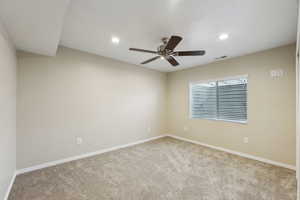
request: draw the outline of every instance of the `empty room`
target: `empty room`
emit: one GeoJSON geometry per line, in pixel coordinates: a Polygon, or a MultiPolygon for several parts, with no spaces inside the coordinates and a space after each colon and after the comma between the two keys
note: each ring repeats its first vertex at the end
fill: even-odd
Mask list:
{"type": "Polygon", "coordinates": [[[299,59],[298,4],[297,0],[144,0],[0,0],[0,200],[299,200],[298,175],[300,168],[300,136],[299,59]]]}

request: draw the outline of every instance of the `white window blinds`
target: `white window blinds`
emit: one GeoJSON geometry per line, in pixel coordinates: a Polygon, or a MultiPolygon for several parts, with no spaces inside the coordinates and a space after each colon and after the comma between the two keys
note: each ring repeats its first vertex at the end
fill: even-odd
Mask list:
{"type": "Polygon", "coordinates": [[[199,118],[221,120],[243,122],[247,121],[247,77],[241,77],[239,78],[229,79],[216,81],[212,81],[203,83],[194,83],[190,85],[190,110],[192,118],[199,118]]]}
{"type": "Polygon", "coordinates": [[[216,82],[207,82],[209,83],[193,84],[191,87],[191,99],[192,105],[191,109],[193,118],[199,118],[214,119],[216,118],[217,110],[217,103],[216,92],[217,88],[216,86],[216,82]]]}

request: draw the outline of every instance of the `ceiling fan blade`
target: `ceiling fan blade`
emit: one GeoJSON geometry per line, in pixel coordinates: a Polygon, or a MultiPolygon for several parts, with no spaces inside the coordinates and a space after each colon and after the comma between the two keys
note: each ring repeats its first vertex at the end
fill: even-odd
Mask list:
{"type": "Polygon", "coordinates": [[[173,51],[177,45],[181,42],[182,38],[183,37],[177,36],[171,36],[171,37],[168,42],[165,48],[166,49],[171,50],[173,51]]]}
{"type": "Polygon", "coordinates": [[[149,50],[134,48],[129,48],[129,50],[134,51],[142,52],[149,53],[158,54],[156,53],[158,52],[149,50]]]}
{"type": "Polygon", "coordinates": [[[177,56],[200,56],[205,55],[205,51],[203,50],[199,51],[182,51],[174,52],[174,55],[177,56]]]}
{"type": "Polygon", "coordinates": [[[141,63],[142,64],[146,64],[155,60],[161,57],[162,56],[158,56],[154,57],[141,63]]]}
{"type": "Polygon", "coordinates": [[[179,65],[179,64],[174,57],[170,56],[169,56],[165,58],[171,65],[175,67],[175,66],[179,65]]]}

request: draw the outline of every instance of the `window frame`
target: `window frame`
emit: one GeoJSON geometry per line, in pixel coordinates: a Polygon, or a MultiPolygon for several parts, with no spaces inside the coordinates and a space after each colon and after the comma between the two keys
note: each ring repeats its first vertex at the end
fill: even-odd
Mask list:
{"type": "Polygon", "coordinates": [[[192,86],[196,84],[199,84],[211,82],[223,81],[235,79],[246,78],[247,80],[247,95],[248,93],[249,86],[248,88],[249,81],[248,74],[243,74],[245,75],[239,75],[226,77],[213,79],[204,80],[196,81],[190,81],[189,84],[189,96],[188,94],[189,100],[189,119],[194,120],[206,120],[219,121],[236,123],[243,124],[248,124],[248,109],[249,105],[248,101],[248,94],[247,96],[247,119],[246,121],[238,120],[230,120],[214,118],[200,118],[192,117],[192,86]]]}

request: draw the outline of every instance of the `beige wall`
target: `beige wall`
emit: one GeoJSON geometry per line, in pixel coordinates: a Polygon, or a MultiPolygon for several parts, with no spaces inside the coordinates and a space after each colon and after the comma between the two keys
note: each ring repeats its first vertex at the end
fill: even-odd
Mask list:
{"type": "Polygon", "coordinates": [[[6,33],[4,29],[0,23],[0,199],[4,199],[7,190],[14,174],[16,167],[16,144],[15,146],[16,138],[16,76],[16,61],[15,50],[6,33]]]}
{"type": "Polygon", "coordinates": [[[295,45],[290,45],[254,54],[218,62],[198,67],[166,74],[78,51],[65,48],[60,48],[56,57],[48,57],[19,52],[18,57],[18,64],[17,137],[17,165],[18,169],[99,150],[139,140],[166,133],[173,134],[217,146],[292,165],[295,165],[295,45]],[[188,86],[190,81],[207,80],[248,74],[248,108],[248,123],[244,124],[188,118],[188,86]],[[275,79],[270,77],[270,70],[281,68],[286,72],[283,77],[275,79]],[[83,137],[83,145],[76,145],[76,137],[83,137]],[[244,136],[249,138],[249,144],[242,143],[244,136]],[[184,125],[189,129],[184,131],[184,125]],[[150,126],[152,131],[147,132],[150,126]]]}
{"type": "Polygon", "coordinates": [[[240,152],[246,153],[268,159],[292,165],[295,165],[295,155],[296,151],[295,144],[295,98],[295,45],[290,45],[236,58],[226,60],[194,68],[171,73],[168,74],[168,132],[180,136],[190,139],[240,152]],[[189,119],[189,82],[235,76],[248,74],[248,123],[244,124],[198,119],[189,119]],[[270,77],[270,70],[281,68],[286,72],[283,77],[275,79],[270,77]],[[244,136],[249,138],[249,144],[242,143],[244,136]],[[188,130],[184,132],[184,126],[187,126],[188,130]]]}
{"type": "Polygon", "coordinates": [[[17,112],[17,165],[18,169],[99,150],[144,139],[165,133],[166,85],[166,74],[136,66],[66,48],[60,48],[56,57],[48,57],[20,52],[18,56],[18,89],[17,112]],[[84,142],[80,145],[76,145],[76,137],[82,137],[84,142]]]}

